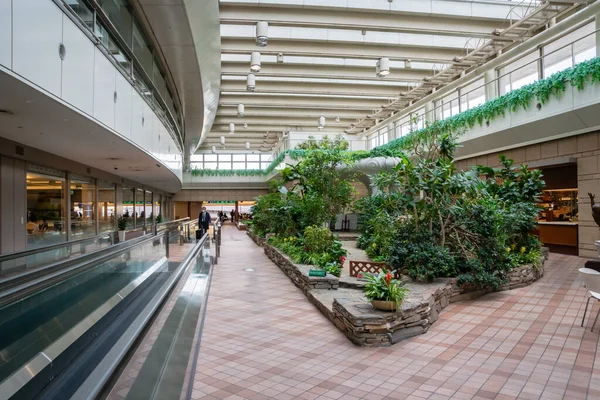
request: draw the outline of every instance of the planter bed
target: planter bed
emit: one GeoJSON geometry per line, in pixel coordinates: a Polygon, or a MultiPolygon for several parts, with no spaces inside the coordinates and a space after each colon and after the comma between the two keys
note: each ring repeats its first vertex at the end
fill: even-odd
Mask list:
{"type": "MultiPolygon", "coordinates": [[[[425,333],[433,323],[437,321],[439,313],[452,302],[473,299],[495,290],[490,288],[484,289],[476,289],[468,287],[458,287],[456,278],[439,278],[430,283],[409,282],[405,285],[410,291],[399,312],[385,312],[376,310],[364,296],[361,289],[363,283],[346,277],[340,278],[328,274],[324,277],[316,277],[308,276],[309,272],[314,266],[294,264],[290,258],[275,247],[270,245],[263,239],[247,231],[247,233],[258,245],[263,247],[265,253],[292,281],[322,313],[356,345],[366,347],[383,347],[392,345],[404,339],[425,333]]],[[[543,276],[544,269],[543,265],[538,269],[530,265],[523,265],[512,270],[509,274],[509,282],[499,290],[509,290],[529,285],[543,276]]]]}

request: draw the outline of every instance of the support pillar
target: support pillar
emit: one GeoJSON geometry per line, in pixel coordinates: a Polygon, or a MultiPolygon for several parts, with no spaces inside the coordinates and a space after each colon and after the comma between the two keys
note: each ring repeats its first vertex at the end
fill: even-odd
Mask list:
{"type": "Polygon", "coordinates": [[[494,79],[496,78],[495,70],[491,69],[484,73],[485,93],[485,100],[488,101],[492,100],[498,97],[498,81],[494,79]]]}
{"type": "Polygon", "coordinates": [[[435,120],[434,110],[434,106],[433,102],[426,102],[424,106],[425,118],[425,122],[428,123],[433,123],[435,120]]]}
{"type": "Polygon", "coordinates": [[[239,221],[239,201],[235,201],[235,221],[239,221]]]}

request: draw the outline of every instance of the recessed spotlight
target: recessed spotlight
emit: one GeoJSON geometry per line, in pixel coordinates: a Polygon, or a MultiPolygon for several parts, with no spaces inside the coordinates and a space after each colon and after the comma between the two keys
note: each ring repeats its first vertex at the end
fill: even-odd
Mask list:
{"type": "Polygon", "coordinates": [[[18,129],[23,129],[23,126],[17,126],[18,129]]]}
{"type": "Polygon", "coordinates": [[[34,102],[31,100],[28,100],[24,101],[28,104],[30,104],[34,102]]]}

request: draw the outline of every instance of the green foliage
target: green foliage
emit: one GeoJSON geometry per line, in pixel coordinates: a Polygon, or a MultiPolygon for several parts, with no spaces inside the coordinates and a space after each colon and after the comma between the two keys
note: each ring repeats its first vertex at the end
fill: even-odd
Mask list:
{"type": "Polygon", "coordinates": [[[332,245],[333,241],[333,236],[331,232],[328,228],[322,227],[312,226],[308,226],[304,232],[304,242],[307,252],[322,253],[326,252],[328,248],[332,245]]]}
{"type": "Polygon", "coordinates": [[[161,214],[158,214],[155,221],[156,221],[156,224],[159,224],[163,222],[163,219],[161,214]]]}
{"type": "Polygon", "coordinates": [[[540,172],[514,166],[512,161],[501,156],[501,168],[478,167],[466,172],[456,171],[453,160],[455,139],[443,131],[414,143],[416,158],[403,157],[392,173],[379,174],[373,181],[380,194],[357,202],[355,207],[359,215],[359,226],[363,233],[358,244],[373,258],[383,259],[394,268],[405,271],[412,279],[429,280],[444,276],[458,276],[460,282],[498,288],[507,280],[507,272],[519,263],[538,259],[540,245],[529,233],[535,225],[538,209],[536,202],[544,183],[540,172]],[[512,256],[505,250],[511,246],[528,249],[521,257],[512,256]]]}
{"type": "Polygon", "coordinates": [[[370,300],[391,301],[396,302],[397,310],[400,310],[401,304],[410,291],[404,286],[404,284],[393,277],[393,271],[390,272],[383,269],[376,275],[369,274],[365,275],[367,282],[364,287],[364,293],[366,298],[370,300]]]}
{"type": "Polygon", "coordinates": [[[118,229],[120,231],[124,231],[126,230],[128,217],[128,213],[126,213],[126,214],[119,217],[117,221],[118,229]]]}

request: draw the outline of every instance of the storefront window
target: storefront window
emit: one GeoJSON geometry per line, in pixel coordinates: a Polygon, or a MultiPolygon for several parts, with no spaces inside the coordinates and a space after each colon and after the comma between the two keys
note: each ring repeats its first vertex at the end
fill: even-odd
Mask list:
{"type": "Polygon", "coordinates": [[[115,185],[107,182],[102,182],[98,184],[98,204],[99,226],[100,232],[107,232],[115,230],[115,195],[116,197],[115,185]]]}
{"type": "Polygon", "coordinates": [[[26,177],[27,197],[27,221],[26,225],[27,235],[27,247],[32,248],[50,245],[66,241],[65,211],[66,191],[66,180],[63,172],[35,166],[29,164],[26,177]]]}
{"type": "Polygon", "coordinates": [[[146,219],[146,224],[147,226],[151,226],[153,224],[153,220],[154,216],[152,208],[152,196],[153,196],[152,192],[146,190],[145,195],[145,204],[144,211],[146,219]]]}
{"type": "Polygon", "coordinates": [[[71,218],[71,231],[72,239],[75,240],[82,237],[95,235],[96,230],[95,225],[95,182],[91,179],[74,175],[71,177],[70,188],[71,202],[70,206],[71,218]]]}
{"type": "Polygon", "coordinates": [[[154,208],[155,222],[160,222],[163,217],[161,214],[161,200],[162,196],[160,195],[155,195],[154,198],[154,208]]]}
{"type": "Polygon", "coordinates": [[[135,208],[136,228],[140,228],[144,226],[145,221],[144,200],[144,190],[140,189],[136,189],[135,208]]]}
{"type": "Polygon", "coordinates": [[[123,201],[122,199],[123,205],[123,212],[122,216],[126,218],[127,222],[126,229],[129,230],[134,228],[134,220],[133,218],[135,215],[133,199],[133,189],[127,186],[123,186],[123,201]]]}

